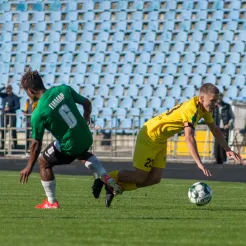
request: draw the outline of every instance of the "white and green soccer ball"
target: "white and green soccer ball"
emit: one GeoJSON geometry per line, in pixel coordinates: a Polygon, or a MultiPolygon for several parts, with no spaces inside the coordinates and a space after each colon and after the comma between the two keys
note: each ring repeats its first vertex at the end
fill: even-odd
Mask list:
{"type": "Polygon", "coordinates": [[[207,204],[211,201],[212,197],[212,191],[210,187],[206,184],[201,182],[196,182],[198,183],[195,183],[189,188],[188,193],[188,197],[191,202],[199,206],[202,206],[207,204]]]}

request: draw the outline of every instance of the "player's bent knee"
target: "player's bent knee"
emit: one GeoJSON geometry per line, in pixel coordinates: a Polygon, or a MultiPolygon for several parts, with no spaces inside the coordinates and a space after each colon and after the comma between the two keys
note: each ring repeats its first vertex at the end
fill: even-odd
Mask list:
{"type": "Polygon", "coordinates": [[[152,185],[157,184],[159,184],[161,180],[161,178],[159,177],[157,177],[152,180],[152,185]]]}
{"type": "Polygon", "coordinates": [[[42,155],[38,162],[40,169],[45,169],[49,167],[48,163],[44,158],[42,155]]]}

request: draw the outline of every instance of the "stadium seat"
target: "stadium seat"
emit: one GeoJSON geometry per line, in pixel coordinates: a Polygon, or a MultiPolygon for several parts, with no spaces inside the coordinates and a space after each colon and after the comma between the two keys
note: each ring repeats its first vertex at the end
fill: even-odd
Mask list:
{"type": "Polygon", "coordinates": [[[104,85],[100,85],[95,88],[97,88],[96,95],[104,96],[104,97],[109,95],[109,88],[105,83],[104,85]]]}
{"type": "Polygon", "coordinates": [[[148,52],[141,52],[140,56],[139,57],[139,62],[144,63],[144,64],[149,63],[150,59],[150,53],[148,52]]]}
{"type": "Polygon", "coordinates": [[[147,84],[152,85],[158,85],[159,81],[159,76],[154,74],[152,74],[148,77],[147,84]]]}
{"type": "Polygon", "coordinates": [[[176,80],[175,85],[178,85],[183,87],[187,85],[188,83],[188,77],[185,75],[180,75],[176,80]]]}
{"type": "Polygon", "coordinates": [[[229,42],[225,41],[221,41],[219,44],[218,48],[218,52],[229,52],[230,45],[229,42]]]}
{"type": "Polygon", "coordinates": [[[209,72],[215,74],[220,74],[221,72],[222,66],[219,64],[212,64],[212,65],[208,71],[209,72]]]}
{"type": "Polygon", "coordinates": [[[103,108],[103,106],[104,102],[103,97],[99,96],[95,96],[97,97],[92,98],[92,108],[95,107],[101,109],[99,108],[103,108]]]}
{"type": "Polygon", "coordinates": [[[200,46],[199,42],[191,41],[188,46],[188,47],[187,51],[190,52],[198,52],[200,50],[200,46]]]}
{"type": "Polygon", "coordinates": [[[240,87],[245,86],[246,80],[245,81],[245,76],[240,74],[236,74],[235,76],[234,85],[236,85],[240,87]]]}
{"type": "Polygon", "coordinates": [[[143,108],[141,111],[141,116],[145,118],[145,119],[149,119],[153,117],[154,113],[154,109],[152,108],[143,108]]]}
{"type": "Polygon", "coordinates": [[[210,59],[210,54],[207,52],[202,52],[199,54],[198,63],[202,63],[206,64],[209,63],[210,59]]]}
{"type": "Polygon", "coordinates": [[[226,30],[228,31],[225,31],[222,37],[222,40],[231,42],[232,40],[233,42],[234,37],[234,33],[232,31],[226,30]]]}
{"type": "Polygon", "coordinates": [[[102,68],[102,67],[101,63],[96,63],[96,62],[92,64],[89,71],[90,73],[94,73],[99,74],[101,72],[102,68]]]}
{"type": "Polygon", "coordinates": [[[127,89],[127,96],[133,96],[134,97],[138,95],[138,86],[133,84],[130,84],[127,89]]]}
{"type": "Polygon", "coordinates": [[[103,76],[102,84],[113,85],[114,83],[114,75],[112,74],[105,74],[104,78],[103,76]]]}
{"type": "Polygon", "coordinates": [[[124,54],[124,57],[123,61],[127,63],[133,63],[135,59],[135,54],[132,52],[128,51],[124,54]]]}
{"type": "Polygon", "coordinates": [[[174,85],[170,87],[169,96],[176,98],[180,97],[181,95],[181,87],[177,85],[174,85]]]}
{"type": "Polygon", "coordinates": [[[130,64],[123,64],[122,68],[121,69],[121,73],[128,74],[130,74],[132,71],[132,65],[130,64]]]}
{"type": "Polygon", "coordinates": [[[105,72],[108,73],[113,74],[117,73],[117,71],[118,67],[116,63],[109,63],[106,67],[105,72]]]}
{"type": "Polygon", "coordinates": [[[216,82],[216,76],[212,74],[208,74],[205,79],[204,82],[205,83],[210,83],[215,84],[216,82]]]}
{"type": "Polygon", "coordinates": [[[162,106],[163,107],[164,107],[168,109],[169,109],[175,106],[175,101],[174,97],[166,97],[164,98],[165,100],[162,106]]]}
{"type": "Polygon", "coordinates": [[[118,84],[116,86],[115,84],[112,88],[112,95],[115,96],[120,96],[124,95],[124,87],[122,85],[118,84]]]}
{"type": "Polygon", "coordinates": [[[225,97],[227,97],[231,99],[235,99],[236,98],[238,93],[238,89],[237,86],[232,86],[228,87],[228,89],[225,94],[225,97]]]}
{"type": "Polygon", "coordinates": [[[140,87],[140,91],[139,95],[141,96],[150,97],[152,96],[153,88],[151,85],[142,85],[144,86],[140,87]]]}
{"type": "Polygon", "coordinates": [[[201,42],[203,38],[203,36],[202,32],[198,31],[194,31],[192,35],[192,41],[195,42],[201,42]]]}
{"type": "Polygon", "coordinates": [[[140,116],[140,108],[130,108],[127,113],[128,118],[129,117],[136,116],[140,116]]]}
{"type": "Polygon", "coordinates": [[[136,67],[136,73],[140,74],[138,75],[146,74],[147,70],[147,65],[142,63],[138,63],[136,67]]]}
{"type": "Polygon", "coordinates": [[[71,64],[69,63],[63,63],[62,65],[61,63],[60,69],[60,73],[69,74],[70,74],[71,70],[71,64]]]}
{"type": "MultiPolygon", "coordinates": [[[[125,31],[127,28],[127,21],[123,20],[122,21],[118,21],[116,24],[115,30],[116,29],[118,31],[125,31]]],[[[138,29],[141,30],[141,29],[142,28],[138,29]]]]}
{"type": "Polygon", "coordinates": [[[188,75],[192,73],[192,65],[183,63],[183,65],[181,67],[181,73],[186,74],[184,75],[188,75]]]}
{"type": "Polygon", "coordinates": [[[184,50],[184,46],[185,48],[184,42],[176,42],[173,47],[173,51],[178,52],[183,52],[184,50]]]}
{"type": "MultiPolygon", "coordinates": [[[[50,52],[59,52],[60,50],[60,43],[49,43],[48,50],[50,52]]],[[[41,43],[41,46],[36,46],[40,48],[45,46],[43,46],[43,43],[41,43]]],[[[36,47],[34,46],[39,44],[37,42],[33,47],[36,47]]],[[[42,49],[44,49],[43,47],[42,49]]]]}
{"type": "Polygon", "coordinates": [[[202,84],[202,76],[196,74],[191,78],[191,82],[190,85],[192,85],[196,87],[196,88],[200,88],[202,84]]]}
{"type": "Polygon", "coordinates": [[[118,98],[115,96],[111,96],[107,97],[107,107],[110,107],[114,109],[118,107],[118,98]]]}
{"type": "Polygon", "coordinates": [[[169,64],[166,66],[166,70],[165,73],[168,74],[173,75],[171,74],[176,74],[177,70],[177,66],[174,64],[169,64]]]}
{"type": "Polygon", "coordinates": [[[235,42],[233,46],[231,51],[234,52],[245,52],[245,43],[241,41],[237,41],[239,42],[235,42]]]}
{"type": "Polygon", "coordinates": [[[229,75],[225,74],[223,74],[219,80],[219,84],[218,82],[219,85],[227,87],[230,86],[231,82],[231,77],[229,75]]]}
{"type": "Polygon", "coordinates": [[[195,53],[191,52],[187,52],[186,54],[185,52],[184,58],[184,62],[187,63],[195,63],[195,59],[196,59],[195,53]]]}
{"type": "Polygon", "coordinates": [[[142,20],[140,20],[132,22],[131,26],[131,30],[140,31],[142,30],[142,24],[143,26],[142,20]]]}
{"type": "Polygon", "coordinates": [[[92,84],[96,85],[99,84],[99,75],[97,74],[89,74],[88,78],[88,82],[87,80],[88,84],[92,84]]]}
{"type": "Polygon", "coordinates": [[[193,85],[189,85],[184,88],[183,97],[188,98],[190,98],[196,95],[196,91],[194,86],[193,85]]]}
{"type": "Polygon", "coordinates": [[[224,73],[226,74],[233,75],[236,73],[236,66],[233,64],[228,63],[228,65],[227,63],[224,69],[224,73]]]}
{"type": "Polygon", "coordinates": [[[109,56],[109,62],[113,63],[117,63],[119,60],[120,56],[118,52],[111,52],[109,56]]]}
{"type": "Polygon", "coordinates": [[[185,31],[179,31],[176,36],[175,42],[176,41],[185,42],[187,41],[188,33],[185,31]]]}
{"type": "Polygon", "coordinates": [[[92,97],[94,94],[94,86],[93,86],[89,84],[85,85],[83,85],[82,88],[82,95],[85,97],[92,97]]]}
{"type": "Polygon", "coordinates": [[[171,87],[169,86],[173,85],[174,81],[174,77],[172,75],[168,75],[163,78],[163,83],[161,83],[167,87],[171,87]]]}
{"type": "Polygon", "coordinates": [[[135,106],[133,107],[140,108],[141,109],[146,107],[147,105],[147,98],[143,96],[141,96],[133,98],[135,99],[135,103],[134,104],[135,106]]]}
{"type": "Polygon", "coordinates": [[[220,64],[225,62],[225,53],[219,52],[215,52],[214,55],[214,61],[215,63],[219,63],[220,64]]]}
{"type": "Polygon", "coordinates": [[[155,64],[153,65],[152,65],[150,69],[150,73],[156,75],[160,74],[162,71],[162,65],[160,64],[155,64]]]}
{"type": "Polygon", "coordinates": [[[119,52],[121,52],[123,48],[123,43],[121,42],[114,42],[112,46],[112,51],[119,52]]]}
{"type": "Polygon", "coordinates": [[[208,41],[206,41],[204,42],[203,51],[209,52],[213,52],[215,48],[215,46],[214,42],[208,41]]]}
{"type": "Polygon", "coordinates": [[[160,97],[149,97],[149,101],[148,105],[151,109],[152,108],[158,109],[161,105],[161,101],[160,97]]]}
{"type": "Polygon", "coordinates": [[[162,85],[155,87],[155,93],[154,91],[153,96],[157,97],[161,97],[162,98],[166,96],[167,94],[167,89],[165,85],[162,85]]]}
{"type": "Polygon", "coordinates": [[[25,63],[26,61],[27,55],[24,53],[17,53],[16,58],[16,60],[14,61],[21,63],[25,63]]]}
{"type": "MultiPolygon", "coordinates": [[[[76,73],[78,74],[75,74],[72,80],[72,84],[81,84],[83,86],[82,84],[84,83],[84,75],[82,74],[76,73]]],[[[92,85],[87,85],[90,86],[92,85]]]]}
{"type": "Polygon", "coordinates": [[[132,108],[133,102],[132,98],[128,97],[123,97],[122,99],[121,97],[120,106],[122,108],[128,109],[132,108]]]}
{"type": "Polygon", "coordinates": [[[196,67],[196,73],[200,75],[205,75],[207,72],[207,66],[204,64],[198,64],[196,67]]]}
{"type": "Polygon", "coordinates": [[[168,63],[179,63],[180,59],[180,57],[179,53],[175,52],[170,52],[168,56],[168,63]]]}
{"type": "Polygon", "coordinates": [[[236,64],[240,63],[240,56],[241,58],[240,53],[234,52],[233,52],[229,54],[228,61],[230,63],[236,64]]]}
{"type": "Polygon", "coordinates": [[[118,84],[127,85],[128,85],[129,81],[129,75],[125,74],[120,74],[117,82],[118,84]]]}

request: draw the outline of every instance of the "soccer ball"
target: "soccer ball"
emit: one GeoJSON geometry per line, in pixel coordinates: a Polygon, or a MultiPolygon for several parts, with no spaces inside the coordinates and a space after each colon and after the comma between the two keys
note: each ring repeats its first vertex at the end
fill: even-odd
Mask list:
{"type": "Polygon", "coordinates": [[[206,184],[201,182],[196,182],[198,183],[194,183],[189,189],[188,192],[188,197],[191,203],[193,203],[199,206],[202,206],[207,204],[211,201],[212,197],[212,191],[210,187],[206,184]]]}

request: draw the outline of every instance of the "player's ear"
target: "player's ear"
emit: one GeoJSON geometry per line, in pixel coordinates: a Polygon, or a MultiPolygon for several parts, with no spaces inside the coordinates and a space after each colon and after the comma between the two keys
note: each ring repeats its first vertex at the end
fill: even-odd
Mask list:
{"type": "Polygon", "coordinates": [[[28,88],[29,93],[33,95],[37,94],[36,93],[36,91],[32,89],[28,88]]]}
{"type": "Polygon", "coordinates": [[[204,100],[204,95],[200,95],[200,102],[202,102],[203,104],[204,100]]]}

